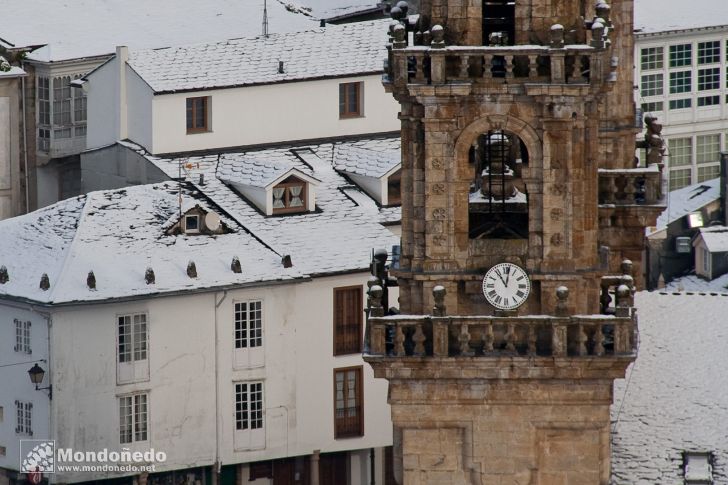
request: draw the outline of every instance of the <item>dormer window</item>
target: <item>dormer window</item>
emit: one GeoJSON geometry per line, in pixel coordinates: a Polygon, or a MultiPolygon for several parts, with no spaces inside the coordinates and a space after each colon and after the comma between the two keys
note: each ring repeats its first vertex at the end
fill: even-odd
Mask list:
{"type": "Polygon", "coordinates": [[[706,485],[713,484],[712,459],[711,454],[707,452],[684,452],[684,472],[685,484],[706,485]]]}
{"type": "Polygon", "coordinates": [[[189,214],[191,215],[186,215],[184,220],[185,226],[185,233],[199,233],[200,229],[200,219],[199,215],[195,214],[189,214]]]}
{"type": "Polygon", "coordinates": [[[294,176],[290,176],[282,182],[274,187],[272,191],[273,199],[273,214],[281,214],[288,213],[303,212],[308,210],[307,203],[306,182],[294,176]]]}

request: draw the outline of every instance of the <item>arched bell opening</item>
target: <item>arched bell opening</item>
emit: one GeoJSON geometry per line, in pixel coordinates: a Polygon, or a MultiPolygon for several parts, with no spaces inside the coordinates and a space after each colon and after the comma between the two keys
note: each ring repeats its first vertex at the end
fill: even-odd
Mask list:
{"type": "Polygon", "coordinates": [[[483,36],[483,45],[490,46],[499,46],[514,45],[515,41],[515,0],[483,0],[482,6],[483,18],[482,22],[483,36]]]}
{"type": "Polygon", "coordinates": [[[502,130],[489,130],[476,138],[469,151],[469,163],[472,168],[473,178],[470,186],[468,203],[469,219],[469,239],[528,239],[529,231],[529,200],[527,187],[524,178],[524,170],[528,167],[529,154],[525,144],[516,134],[502,130]]]}

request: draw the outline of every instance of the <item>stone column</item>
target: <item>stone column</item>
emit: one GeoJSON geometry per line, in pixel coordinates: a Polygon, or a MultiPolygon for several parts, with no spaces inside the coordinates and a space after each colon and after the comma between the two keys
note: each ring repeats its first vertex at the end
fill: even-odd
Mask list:
{"type": "Polygon", "coordinates": [[[319,470],[320,454],[320,450],[314,450],[311,456],[310,469],[310,485],[319,485],[319,470]]]}

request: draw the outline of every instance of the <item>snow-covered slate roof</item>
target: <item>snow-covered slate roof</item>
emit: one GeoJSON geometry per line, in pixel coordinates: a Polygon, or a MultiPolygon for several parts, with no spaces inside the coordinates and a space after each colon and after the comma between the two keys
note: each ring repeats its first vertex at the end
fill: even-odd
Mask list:
{"type": "Polygon", "coordinates": [[[278,164],[256,160],[233,153],[234,154],[222,154],[219,159],[217,174],[218,178],[227,183],[240,184],[254,187],[265,188],[287,174],[293,172],[293,174],[303,175],[309,182],[318,183],[318,180],[309,173],[305,173],[298,168],[287,164],[278,164]]]}
{"type": "MultiPolygon", "coordinates": [[[[77,0],[62,2],[55,0],[3,0],[2,5],[3,19],[0,36],[18,47],[41,44],[48,45],[30,54],[30,58],[45,61],[57,61],[112,54],[117,45],[125,45],[133,49],[143,49],[202,42],[214,42],[223,39],[259,35],[262,28],[262,0],[77,0]]],[[[269,32],[275,33],[305,30],[319,24],[307,13],[287,8],[283,0],[268,0],[269,32]]]]}
{"type": "Polygon", "coordinates": [[[613,485],[683,484],[682,451],[709,451],[715,454],[713,475],[715,484],[728,483],[728,376],[725,370],[728,366],[728,327],[725,322],[728,311],[728,296],[673,294],[638,292],[636,298],[639,320],[640,342],[638,358],[628,371],[626,379],[616,381],[614,387],[614,403],[611,409],[612,425],[612,481],[613,485]]]}
{"type": "Polygon", "coordinates": [[[337,146],[334,154],[335,166],[337,170],[351,174],[361,175],[370,177],[379,178],[387,174],[397,167],[401,165],[401,153],[399,140],[393,141],[389,139],[376,144],[368,143],[349,144],[337,146]]]}
{"type": "Polygon", "coordinates": [[[694,274],[681,277],[674,279],[665,286],[665,291],[670,292],[706,292],[728,294],[728,273],[708,281],[694,274]]]}
{"type": "Polygon", "coordinates": [[[668,224],[673,222],[688,214],[696,211],[720,197],[720,180],[716,178],[668,192],[668,202],[666,208],[657,219],[657,230],[664,229],[668,224]]]}
{"type": "Polygon", "coordinates": [[[712,226],[708,227],[700,228],[700,235],[697,237],[702,239],[710,252],[728,252],[728,227],[722,226],[712,226]]]}
{"type": "Polygon", "coordinates": [[[161,184],[136,186],[123,189],[96,192],[66,200],[23,216],[0,221],[0,264],[7,267],[10,280],[0,286],[0,295],[54,304],[133,297],[144,295],[293,279],[303,277],[299,268],[284,268],[279,254],[264,245],[218,209],[200,193],[190,187],[183,187],[184,207],[198,205],[206,211],[218,213],[231,233],[218,235],[165,235],[164,227],[178,214],[178,183],[166,182],[161,184]],[[147,285],[144,277],[147,266],[155,270],[156,284],[147,285]],[[195,261],[198,278],[189,278],[186,272],[188,261],[195,261]],[[243,272],[237,275],[229,267],[234,256],[239,258],[243,272]],[[98,289],[90,290],[86,282],[89,270],[94,272],[98,289]],[[50,289],[44,292],[39,285],[43,272],[49,275],[50,289]]]}
{"type": "Polygon", "coordinates": [[[675,30],[681,30],[705,27],[728,25],[728,9],[724,0],[701,0],[697,2],[682,0],[635,0],[634,5],[634,28],[640,32],[651,33],[675,30]]]}
{"type": "MultiPolygon", "coordinates": [[[[317,145],[293,146],[251,150],[224,154],[225,163],[218,162],[224,155],[207,155],[203,157],[184,157],[194,168],[186,172],[186,179],[246,229],[277,252],[291,256],[294,267],[309,275],[317,275],[368,269],[372,249],[382,247],[389,250],[400,241],[381,224],[399,222],[400,207],[380,210],[374,201],[336,171],[331,164],[337,144],[354,142],[331,142],[317,145]],[[293,214],[277,217],[266,217],[246,201],[231,187],[219,179],[221,167],[235,160],[242,164],[249,160],[276,165],[293,167],[320,180],[316,190],[316,211],[303,214],[293,214]],[[204,174],[204,185],[199,184],[199,173],[204,174]]],[[[177,177],[178,160],[148,155],[140,148],[126,142],[126,146],[140,153],[171,177],[177,177]]],[[[383,142],[381,137],[369,141],[373,146],[383,142]]]]}
{"type": "Polygon", "coordinates": [[[156,93],[196,90],[352,75],[383,72],[383,61],[386,57],[387,19],[341,25],[333,25],[300,32],[230,40],[223,42],[130,52],[128,63],[156,93]],[[283,73],[279,73],[279,61],[283,62],[283,73]]]}

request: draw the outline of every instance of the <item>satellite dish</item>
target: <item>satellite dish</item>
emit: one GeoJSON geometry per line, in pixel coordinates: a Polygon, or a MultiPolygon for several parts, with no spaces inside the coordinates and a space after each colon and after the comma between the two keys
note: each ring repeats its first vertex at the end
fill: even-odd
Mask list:
{"type": "Polygon", "coordinates": [[[221,224],[220,217],[216,214],[211,212],[206,214],[204,219],[207,229],[211,231],[216,231],[220,228],[221,224]]]}

